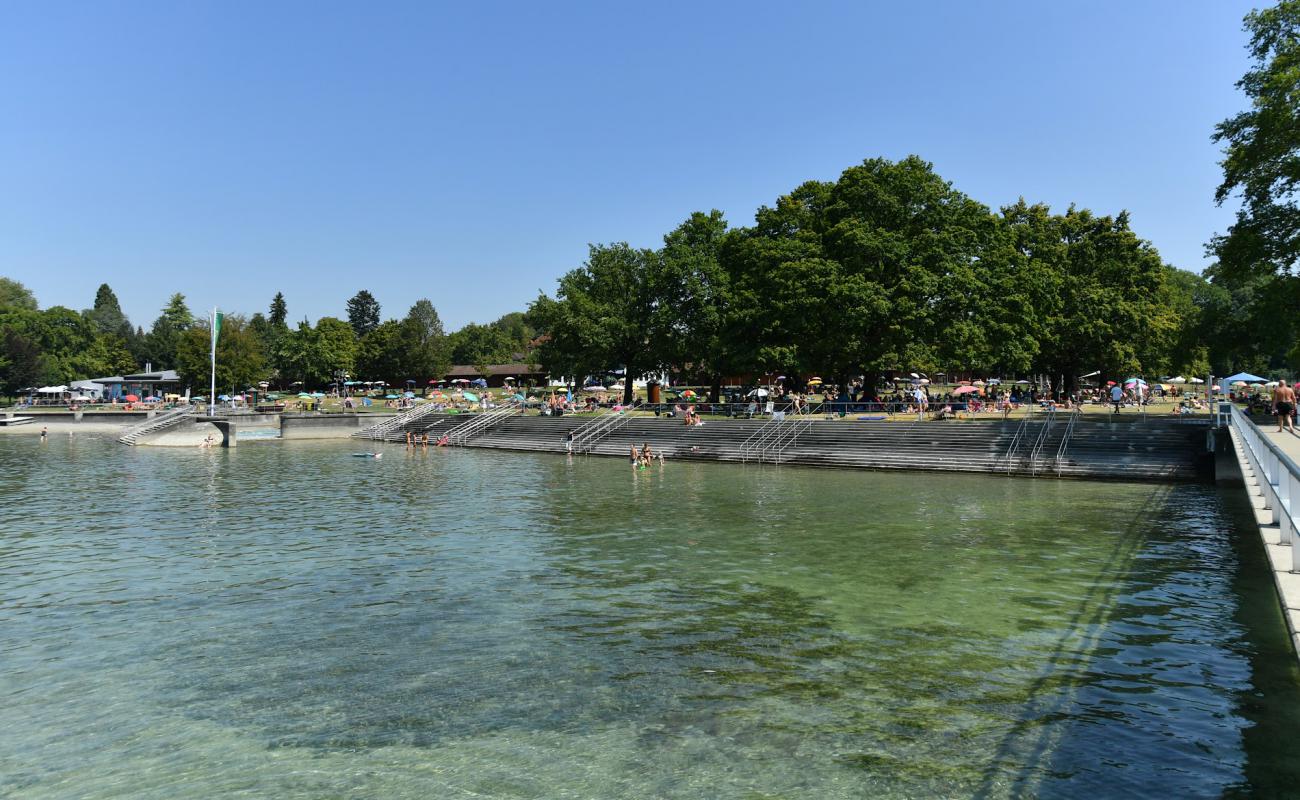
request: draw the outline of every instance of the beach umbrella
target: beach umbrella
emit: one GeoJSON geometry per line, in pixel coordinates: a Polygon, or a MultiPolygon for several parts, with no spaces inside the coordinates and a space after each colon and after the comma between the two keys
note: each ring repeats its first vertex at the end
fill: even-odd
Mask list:
{"type": "Polygon", "coordinates": [[[680,397],[686,397],[688,398],[697,396],[693,390],[688,389],[680,393],[680,397]]]}
{"type": "Polygon", "coordinates": [[[479,402],[479,397],[475,393],[466,391],[467,392],[463,392],[463,397],[467,400],[471,402],[479,402]]]}
{"type": "Polygon", "coordinates": [[[1204,384],[1205,382],[1204,380],[1193,376],[1190,380],[1190,383],[1195,384],[1204,384]]]}
{"type": "Polygon", "coordinates": [[[1116,385],[1116,381],[1107,381],[1106,384],[1108,386],[1112,386],[1116,385]]]}
{"type": "Polygon", "coordinates": [[[1168,383],[1173,384],[1183,384],[1187,382],[1187,379],[1182,376],[1176,376],[1168,379],[1168,383]]]}
{"type": "Polygon", "coordinates": [[[314,392],[313,391],[312,396],[316,398],[324,398],[325,394],[321,392],[314,392]]]}
{"type": "Polygon", "coordinates": [[[395,394],[385,394],[385,399],[399,399],[399,396],[395,394]]]}
{"type": "Polygon", "coordinates": [[[1265,384],[1265,386],[1270,388],[1277,387],[1280,383],[1277,381],[1270,381],[1265,384]]]}
{"type": "Polygon", "coordinates": [[[582,391],[589,392],[603,392],[607,391],[603,385],[590,385],[582,387],[582,391]]]}
{"type": "Polygon", "coordinates": [[[813,377],[806,382],[811,385],[816,384],[822,384],[823,380],[818,377],[813,377]]]}
{"type": "Polygon", "coordinates": [[[1244,387],[1249,385],[1245,381],[1239,380],[1231,383],[1230,385],[1234,387],[1244,387]]]}
{"type": "Polygon", "coordinates": [[[404,397],[407,398],[414,398],[415,396],[414,392],[408,391],[404,393],[404,397]]]}
{"type": "MultiPolygon", "coordinates": [[[[230,400],[230,396],[222,394],[218,396],[218,401],[225,402],[230,400]]],[[[148,400],[152,398],[146,398],[148,400]]]]}
{"type": "Polygon", "coordinates": [[[1018,385],[1028,385],[1030,382],[1027,380],[1022,380],[1017,380],[1015,383],[1018,385]]]}
{"type": "Polygon", "coordinates": [[[1223,381],[1232,384],[1237,382],[1248,383],[1264,383],[1265,379],[1249,373],[1242,372],[1223,379],[1223,381]]]}
{"type": "Polygon", "coordinates": [[[976,392],[979,391],[976,387],[967,385],[956,388],[953,392],[954,395],[958,395],[976,392]]]}
{"type": "Polygon", "coordinates": [[[978,387],[982,387],[986,385],[984,381],[978,380],[977,380],[972,383],[972,385],[978,387]]]}
{"type": "Polygon", "coordinates": [[[760,388],[752,390],[747,396],[752,396],[765,397],[769,395],[769,391],[767,389],[760,388]]]}
{"type": "Polygon", "coordinates": [[[303,399],[312,399],[312,394],[304,392],[300,392],[297,396],[303,399]]]}
{"type": "Polygon", "coordinates": [[[127,394],[124,399],[128,402],[139,402],[139,397],[134,394],[127,394]]]}

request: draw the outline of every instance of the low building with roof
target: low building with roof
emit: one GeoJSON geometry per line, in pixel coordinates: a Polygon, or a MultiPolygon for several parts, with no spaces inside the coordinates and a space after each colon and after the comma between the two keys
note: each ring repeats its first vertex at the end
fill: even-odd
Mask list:
{"type": "Polygon", "coordinates": [[[114,401],[123,402],[128,395],[133,395],[141,399],[150,396],[161,396],[165,393],[177,393],[180,386],[180,379],[176,370],[148,370],[143,372],[119,376],[112,376],[91,379],[103,387],[102,397],[104,401],[114,401]]]}

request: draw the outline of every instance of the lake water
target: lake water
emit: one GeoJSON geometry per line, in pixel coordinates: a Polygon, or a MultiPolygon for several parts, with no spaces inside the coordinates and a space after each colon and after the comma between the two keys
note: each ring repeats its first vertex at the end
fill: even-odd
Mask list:
{"type": "Polygon", "coordinates": [[[1289,756],[1300,728],[1300,679],[1243,499],[1208,487],[1019,480],[987,476],[822,471],[676,463],[633,472],[621,460],[437,449],[411,454],[392,446],[381,460],[352,458],[355,442],[251,443],[232,450],[133,448],[86,436],[0,437],[0,795],[27,798],[653,798],[1069,797],[1273,795],[1300,787],[1300,760],[1289,756]]]}

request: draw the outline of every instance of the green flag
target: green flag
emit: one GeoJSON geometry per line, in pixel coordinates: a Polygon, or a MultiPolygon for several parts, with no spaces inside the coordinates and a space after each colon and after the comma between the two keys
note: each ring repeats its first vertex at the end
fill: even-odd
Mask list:
{"type": "Polygon", "coordinates": [[[211,330],[211,352],[214,360],[215,358],[215,353],[224,314],[214,309],[211,330]]]}

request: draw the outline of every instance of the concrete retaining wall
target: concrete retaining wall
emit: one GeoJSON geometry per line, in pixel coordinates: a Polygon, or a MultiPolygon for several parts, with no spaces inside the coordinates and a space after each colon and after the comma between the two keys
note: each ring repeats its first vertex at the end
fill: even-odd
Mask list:
{"type": "Polygon", "coordinates": [[[148,437],[140,442],[140,445],[172,447],[195,447],[203,444],[208,435],[212,437],[212,443],[214,447],[221,446],[224,434],[217,426],[209,422],[194,420],[187,420],[152,437],[148,437]]]}
{"type": "Polygon", "coordinates": [[[371,414],[314,414],[294,415],[281,415],[280,424],[281,438],[289,439],[347,438],[357,431],[376,424],[393,415],[371,414]]]}

